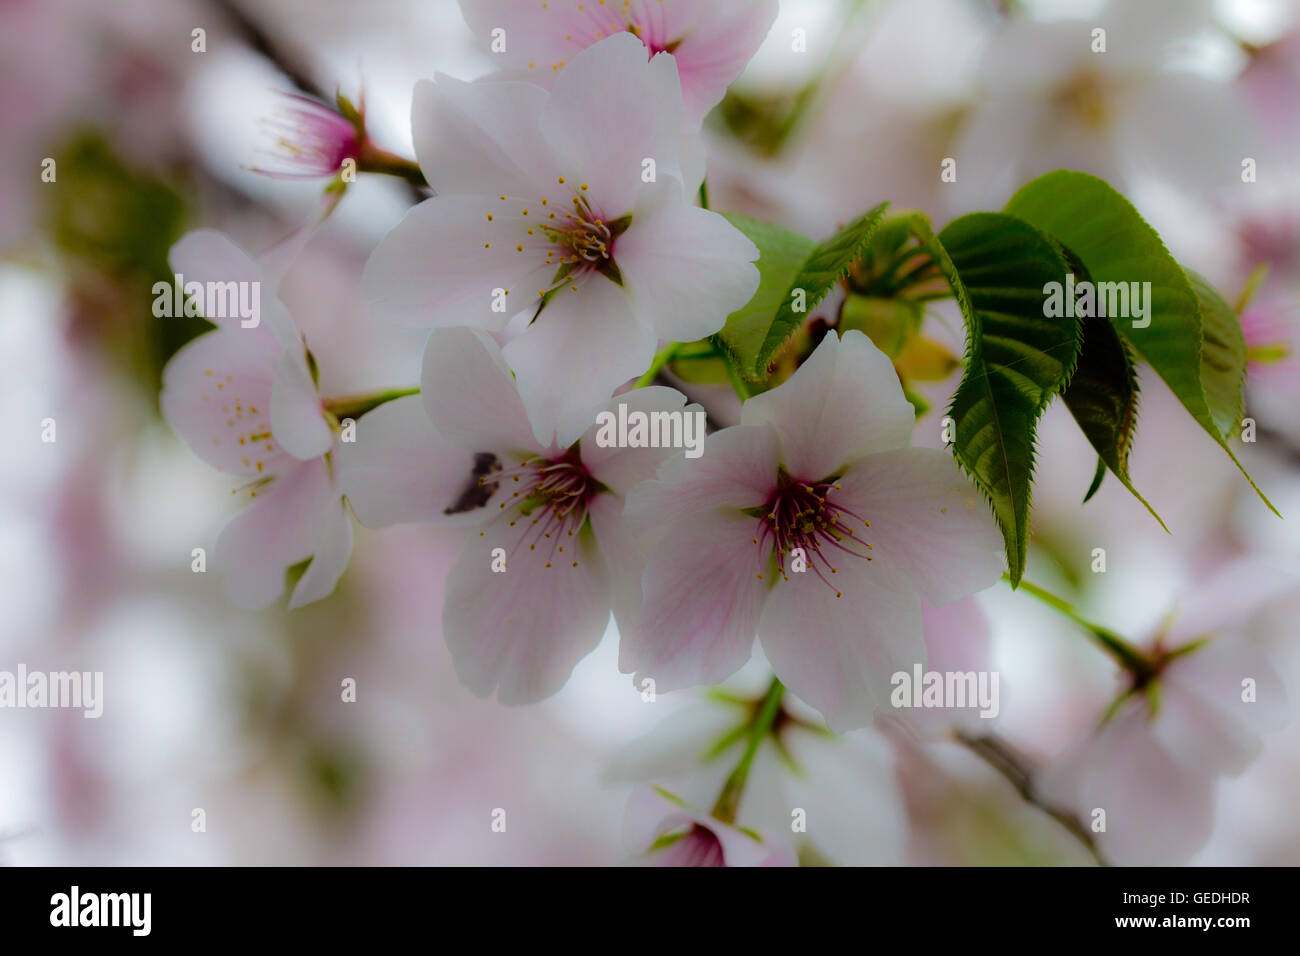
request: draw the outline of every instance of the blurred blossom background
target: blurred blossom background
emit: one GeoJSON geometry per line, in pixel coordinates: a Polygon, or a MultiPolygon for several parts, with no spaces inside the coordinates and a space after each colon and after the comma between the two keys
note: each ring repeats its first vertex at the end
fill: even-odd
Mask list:
{"type": "MultiPolygon", "coordinates": [[[[364,99],[369,136],[382,148],[410,157],[410,89],[436,72],[474,79],[495,66],[452,0],[0,0],[0,669],[103,671],[104,716],[89,721],[77,710],[0,710],[0,862],[11,864],[618,864],[627,858],[621,823],[634,779],[668,780],[726,727],[724,706],[700,690],[644,700],[618,668],[614,625],[557,697],[521,710],[476,698],[458,684],[440,630],[442,584],[459,544],[455,533],[421,526],[358,532],[355,554],[333,597],[299,611],[240,612],[223,598],[217,576],[191,571],[192,549],[209,548],[234,505],[231,480],[200,463],[158,415],[161,367],[206,325],[199,319],[153,317],[153,282],[170,279],[167,250],[189,228],[215,227],[257,253],[320,211],[321,181],[265,177],[284,91],[364,99]],[[508,832],[491,832],[493,809],[508,810],[508,832]],[[340,701],[344,679],[357,680],[357,702],[340,701]],[[206,832],[191,830],[193,809],[206,811],[206,832]],[[58,423],[55,443],[40,437],[46,418],[58,423]],[[40,177],[47,156],[57,163],[54,183],[40,177]]],[[[1027,179],[1060,166],[1098,173],[1126,192],[1180,261],[1208,276],[1231,302],[1268,266],[1241,319],[1253,351],[1246,403],[1259,435],[1237,454],[1287,520],[1279,522],[1154,375],[1146,374],[1131,475],[1173,532],[1168,536],[1113,478],[1081,506],[1096,457],[1059,402],[1043,421],[1028,579],[1068,597],[1090,617],[1140,642],[1217,570],[1239,557],[1284,566],[1300,557],[1300,0],[1057,0],[784,0],[768,40],[707,123],[711,207],[773,220],[820,238],[880,200],[929,212],[937,226],[970,209],[997,208],[1027,179]],[[1064,35],[1074,18],[1108,28],[1106,70],[1064,35]],[[957,182],[940,181],[943,158],[957,158],[957,182]],[[807,31],[807,53],[791,52],[795,28],[807,31]],[[1256,160],[1257,181],[1242,182],[1242,158],[1256,160]],[[1107,550],[1106,573],[1091,571],[1096,547],[1107,550]]],[[[805,862],[964,864],[1088,863],[1080,844],[971,752],[868,729],[834,742],[808,740],[797,781],[768,753],[752,778],[741,821],[788,828],[790,801],[813,807],[805,862]]],[[[325,395],[417,383],[424,336],[371,321],[357,291],[367,254],[414,202],[411,187],[394,177],[361,176],[288,274],[281,292],[318,360],[325,395]]],[[[1058,758],[1092,728],[1117,688],[1114,667],[1064,618],[1000,584],[979,595],[1003,692],[997,731],[1035,764],[1058,758]]],[[[1300,740],[1294,719],[1241,775],[1217,782],[1212,831],[1194,864],[1300,864],[1300,740]]],[[[1300,701],[1299,601],[1290,597],[1240,621],[1300,701]]],[[[941,447],[939,416],[958,379],[952,362],[927,385],[915,442],[941,447]]],[[[961,315],[947,302],[936,305],[925,332],[953,357],[962,354],[961,315]]],[[[731,682],[737,693],[760,693],[769,670],[757,659],[731,682]]],[[[725,390],[692,383],[687,391],[734,419],[725,390]]],[[[715,794],[725,767],[680,784],[715,794]]]]}

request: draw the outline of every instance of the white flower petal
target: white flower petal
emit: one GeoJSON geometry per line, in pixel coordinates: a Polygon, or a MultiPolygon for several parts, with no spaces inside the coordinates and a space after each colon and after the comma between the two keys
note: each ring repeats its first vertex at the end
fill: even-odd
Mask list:
{"type": "Polygon", "coordinates": [[[253,476],[275,474],[293,459],[268,436],[271,431],[270,416],[275,359],[271,353],[251,346],[249,340],[235,331],[217,330],[194,339],[175,354],[164,369],[160,402],[163,415],[194,453],[214,468],[230,474],[253,476]]]}
{"type": "Polygon", "coordinates": [[[652,555],[643,577],[643,607],[635,625],[622,633],[618,668],[625,673],[635,672],[637,686],[645,678],[653,679],[659,692],[700,684],[715,684],[729,677],[750,658],[763,601],[771,582],[766,573],[767,558],[752,541],[754,520],[737,512],[716,510],[694,514],[668,527],[652,555]]]}
{"type": "Polygon", "coordinates": [[[887,707],[891,676],[900,671],[911,673],[914,664],[926,664],[919,599],[910,584],[882,561],[868,562],[846,556],[829,586],[811,570],[788,574],[789,580],[779,580],[767,600],[758,629],[764,651],[781,681],[798,697],[821,712],[832,729],[841,732],[867,726],[876,707],[887,707]]]}
{"type": "Polygon", "coordinates": [[[461,682],[478,696],[489,696],[495,689],[502,704],[531,704],[557,693],[567,680],[575,664],[598,645],[610,617],[609,577],[593,535],[586,530],[569,539],[564,552],[551,552],[552,542],[539,543],[535,551],[520,543],[526,537],[522,524],[514,527],[499,519],[480,534],[472,533],[447,581],[442,627],[461,682]],[[506,554],[506,572],[493,572],[494,550],[500,547],[506,554]]]}
{"type": "Polygon", "coordinates": [[[719,331],[728,315],[744,306],[756,292],[760,276],[754,262],[760,253],[751,241],[721,216],[687,203],[677,179],[663,178],[644,187],[638,199],[631,226],[615,241],[614,256],[639,318],[654,327],[659,338],[675,341],[695,341],[719,331]]]}
{"type": "Polygon", "coordinates": [[[647,60],[646,47],[633,35],[623,31],[598,42],[575,55],[557,77],[539,123],[558,165],[558,174],[590,186],[589,197],[609,221],[630,211],[641,186],[644,160],[653,159],[657,178],[682,175],[678,160],[678,142],[683,127],[681,91],[675,61],[663,53],[647,60]]]}
{"type": "Polygon", "coordinates": [[[483,507],[469,507],[477,480],[474,474],[475,453],[442,440],[429,421],[419,396],[409,396],[389,402],[371,411],[356,422],[355,442],[341,442],[335,454],[341,487],[360,521],[370,528],[409,522],[436,522],[442,524],[477,524],[484,518],[490,499],[483,500],[483,507]],[[457,511],[457,503],[464,497],[465,509],[457,511]]]}
{"type": "Polygon", "coordinates": [[[514,378],[506,365],[500,348],[489,335],[466,328],[448,328],[432,332],[425,349],[421,379],[422,398],[426,412],[441,438],[472,452],[535,452],[549,445],[549,441],[539,443],[535,438],[514,378]]]}
{"type": "MultiPolygon", "coordinates": [[[[616,443],[603,448],[597,441],[602,429],[594,423],[581,437],[581,456],[584,464],[595,478],[620,495],[624,495],[633,487],[643,481],[654,477],[660,465],[670,457],[685,457],[684,449],[676,447],[620,447],[616,443]]],[[[626,406],[626,415],[660,413],[675,414],[682,425],[681,429],[672,431],[671,435],[684,437],[688,415],[691,429],[695,429],[696,413],[703,417],[703,409],[695,404],[687,406],[685,396],[675,389],[653,385],[620,394],[611,399],[603,410],[613,415],[616,429],[621,406],[626,406]]],[[[704,438],[703,425],[696,431],[692,431],[692,437],[704,438]]]]}
{"type": "Polygon", "coordinates": [[[563,448],[581,436],[595,420],[595,416],[616,389],[648,368],[654,356],[656,341],[653,333],[634,318],[624,294],[616,284],[600,275],[590,275],[558,292],[528,329],[504,347],[504,356],[516,375],[519,394],[529,412],[537,440],[547,446],[553,439],[563,448]]]}
{"type": "Polygon", "coordinates": [[[361,292],[378,319],[412,327],[473,326],[500,332],[512,316],[536,302],[538,290],[548,287],[556,267],[545,264],[546,254],[537,237],[528,238],[526,218],[520,215],[528,200],[510,198],[501,201],[494,195],[456,195],[434,197],[414,207],[373,251],[362,273],[361,292]],[[536,249],[524,244],[538,239],[536,249]]]}
{"type": "Polygon", "coordinates": [[[939,606],[981,590],[995,583],[1002,575],[1002,540],[988,508],[976,489],[963,477],[949,454],[935,449],[913,447],[872,455],[852,465],[838,482],[842,487],[832,499],[871,522],[863,537],[880,553],[875,560],[896,563],[928,603],[939,606]]]}
{"type": "Polygon", "coordinates": [[[296,463],[275,477],[270,486],[247,507],[228,522],[219,535],[212,553],[212,566],[223,578],[227,594],[235,605],[251,609],[265,608],[284,592],[286,569],[312,556],[318,538],[319,526],[326,509],[338,506],[338,493],[331,483],[324,459],[296,463]]]}
{"type": "Polygon", "coordinates": [[[548,99],[546,91],[530,83],[495,80],[469,83],[438,74],[436,81],[422,80],[415,85],[412,102],[412,132],[419,166],[439,197],[460,194],[494,196],[502,193],[519,198],[540,195],[537,184],[551,181],[550,169],[545,167],[547,147],[539,132],[539,116],[548,99]]]}
{"type": "Polygon", "coordinates": [[[319,518],[319,527],[311,562],[295,587],[289,603],[290,610],[307,605],[332,594],[349,561],[353,545],[353,528],[345,505],[339,500],[334,507],[326,508],[319,518]]]}
{"type": "Polygon", "coordinates": [[[300,340],[296,345],[284,350],[277,365],[271,398],[271,426],[276,441],[289,453],[302,460],[320,457],[334,445],[334,434],[324,416],[321,401],[308,367],[300,340]]]}
{"type": "Polygon", "coordinates": [[[734,426],[717,432],[707,438],[703,455],[697,459],[670,457],[660,466],[658,480],[645,480],[628,492],[627,514],[636,524],[640,533],[649,533],[696,512],[725,507],[744,509],[764,505],[776,488],[779,453],[777,433],[769,426],[734,426]]]}
{"type": "Polygon", "coordinates": [[[777,388],[745,401],[742,413],[743,425],[770,423],[780,431],[784,463],[795,477],[808,481],[817,481],[837,473],[855,458],[908,445],[915,422],[914,408],[905,398],[892,362],[862,333],[852,329],[839,338],[830,332],[792,377],[777,388]]]}

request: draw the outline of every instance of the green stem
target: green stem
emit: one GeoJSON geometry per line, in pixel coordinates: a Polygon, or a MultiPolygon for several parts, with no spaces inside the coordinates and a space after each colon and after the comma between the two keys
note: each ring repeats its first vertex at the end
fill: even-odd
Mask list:
{"type": "MultiPolygon", "coordinates": [[[[1157,670],[1155,662],[1147,655],[1120,635],[1083,617],[1065,600],[1023,579],[1018,587],[1064,615],[1088,632],[1090,637],[1119,664],[1131,672],[1141,681],[1154,675],[1157,670]]],[[[1009,577],[1004,574],[1003,579],[1009,581],[1009,577]]]]}
{"type": "Polygon", "coordinates": [[[325,399],[323,403],[324,409],[340,421],[349,418],[355,419],[383,404],[396,399],[421,393],[419,387],[389,389],[325,399]]]}
{"type": "Polygon", "coordinates": [[[357,167],[359,171],[393,176],[403,179],[414,186],[428,188],[429,183],[417,163],[396,154],[377,148],[366,139],[357,158],[357,167]]]}
{"type": "Polygon", "coordinates": [[[641,388],[651,384],[663,368],[676,354],[682,343],[673,342],[657,353],[651,365],[647,370],[637,381],[634,388],[641,388]]]}
{"type": "Polygon", "coordinates": [[[709,200],[709,195],[707,181],[707,177],[701,181],[699,192],[699,202],[701,207],[706,210],[710,209],[709,200]]]}
{"type": "Polygon", "coordinates": [[[724,355],[724,364],[727,370],[732,387],[742,403],[752,397],[749,389],[729,355],[724,355]]]}
{"type": "Polygon", "coordinates": [[[778,714],[785,688],[778,678],[774,677],[751,727],[747,747],[739,762],[728,778],[711,812],[714,817],[728,824],[734,823],[737,815],[741,798],[755,757],[762,742],[770,733],[778,714]]]}

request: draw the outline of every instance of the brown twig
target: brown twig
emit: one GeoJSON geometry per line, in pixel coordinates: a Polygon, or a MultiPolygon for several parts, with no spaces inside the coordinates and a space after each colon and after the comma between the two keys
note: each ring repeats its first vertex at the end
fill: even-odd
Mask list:
{"type": "Polygon", "coordinates": [[[1009,781],[1025,801],[1054,819],[1082,844],[1101,866],[1109,865],[1101,854],[1093,835],[1078,817],[1070,812],[1049,804],[1042,799],[1034,787],[1033,776],[1024,757],[1003,739],[993,734],[971,735],[958,730],[953,732],[956,740],[982,759],[1009,781]]]}

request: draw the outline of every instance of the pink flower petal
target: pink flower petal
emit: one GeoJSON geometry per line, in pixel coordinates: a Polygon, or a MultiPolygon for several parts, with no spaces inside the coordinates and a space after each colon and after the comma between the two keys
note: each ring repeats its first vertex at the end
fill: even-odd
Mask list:
{"type": "Polygon", "coordinates": [[[793,850],[783,843],[762,841],[736,827],[724,823],[703,812],[676,802],[654,787],[639,786],[631,794],[624,823],[624,839],[632,853],[643,856],[642,863],[653,866],[720,866],[739,867],[762,866],[798,866],[793,850]],[[686,833],[667,846],[652,848],[659,838],[685,829],[686,833]]]}
{"type": "Polygon", "coordinates": [[[519,198],[539,195],[538,184],[551,182],[552,173],[546,164],[549,151],[539,132],[539,115],[548,98],[545,90],[528,83],[494,80],[468,83],[440,74],[434,83],[425,79],[416,84],[412,105],[412,131],[418,162],[439,197],[460,194],[495,196],[502,193],[519,198]]]}
{"type": "Polygon", "coordinates": [[[671,47],[679,69],[688,122],[695,126],[722,97],[728,85],[739,76],[769,30],[777,12],[778,0],[632,0],[628,3],[582,3],[577,0],[557,0],[545,4],[515,0],[459,0],[464,17],[484,47],[490,46],[495,28],[505,29],[506,48],[498,55],[504,64],[524,72],[527,78],[547,86],[554,83],[557,72],[578,51],[611,35],[635,30],[638,37],[653,53],[671,47]]]}
{"type": "Polygon", "coordinates": [[[320,514],[318,533],[313,548],[312,560],[293,591],[288,606],[292,610],[324,598],[332,594],[349,561],[353,544],[353,527],[346,507],[341,500],[335,502],[333,507],[328,507],[320,514]]]}
{"type": "Polygon", "coordinates": [[[1149,730],[1145,701],[1134,701],[1108,722],[1097,734],[1042,773],[1038,784],[1041,795],[1052,804],[1074,809],[1091,826],[1095,810],[1105,810],[1105,831],[1096,835],[1107,861],[1120,865],[1177,865],[1183,863],[1210,837],[1213,815],[1214,782],[1212,772],[1188,770],[1174,760],[1149,730]]]}
{"type": "MultiPolygon", "coordinates": [[[[654,477],[660,465],[667,459],[677,457],[684,458],[684,449],[671,447],[601,447],[596,441],[601,428],[594,424],[581,437],[581,456],[584,464],[595,478],[618,494],[623,495],[641,482],[654,477]]],[[[653,385],[620,394],[609,400],[603,411],[608,411],[618,419],[620,406],[626,406],[627,414],[642,413],[649,415],[657,412],[674,413],[678,416],[693,416],[704,411],[701,406],[694,404],[687,406],[685,396],[675,389],[653,385]]],[[[696,433],[702,439],[704,434],[702,428],[696,433]]]]}
{"type": "Polygon", "coordinates": [[[1173,757],[1190,770],[1201,769],[1228,774],[1240,773],[1262,750],[1262,734],[1280,729],[1287,721],[1287,695],[1282,682],[1261,651],[1241,640],[1221,639],[1172,662],[1162,676],[1159,712],[1151,730],[1173,757]],[[1248,701],[1243,682],[1248,679],[1254,683],[1254,699],[1248,701]]]}
{"type": "Polygon", "coordinates": [[[610,609],[608,573],[590,530],[568,539],[563,552],[550,550],[561,545],[543,540],[533,551],[524,543],[524,529],[498,520],[478,534],[472,533],[447,581],[443,628],[458,676],[464,685],[480,697],[496,693],[502,704],[531,704],[557,693],[578,661],[596,647],[609,621],[610,609]],[[499,547],[506,555],[506,572],[493,572],[494,552],[499,547]]]}
{"type": "MultiPolygon", "coordinates": [[[[968,597],[937,608],[922,602],[922,616],[927,657],[926,671],[942,674],[975,674],[978,682],[980,673],[989,673],[991,666],[991,638],[987,621],[974,597],[968,597]]],[[[910,708],[894,708],[891,701],[881,710],[905,721],[918,732],[929,735],[943,735],[956,726],[976,734],[989,732],[994,725],[995,713],[984,718],[977,698],[973,698],[961,709],[946,707],[942,709],[910,708]]],[[[1001,711],[1003,689],[1000,676],[995,702],[1001,711]]]]}
{"type": "Polygon", "coordinates": [[[280,446],[296,457],[304,460],[318,457],[329,451],[334,444],[334,434],[324,416],[321,400],[307,364],[301,340],[284,350],[277,365],[271,398],[271,424],[273,433],[280,446]]]}
{"type": "Polygon", "coordinates": [[[963,477],[949,454],[937,450],[916,447],[872,455],[852,465],[839,480],[842,488],[834,499],[871,522],[865,538],[875,549],[877,565],[888,561],[911,580],[927,602],[939,606],[983,589],[997,581],[1002,573],[1001,551],[1002,541],[987,506],[973,486],[963,477]]]}
{"type": "Polygon", "coordinates": [[[536,439],[546,446],[553,440],[563,447],[580,437],[595,421],[595,416],[618,387],[644,371],[653,359],[656,341],[652,331],[634,319],[621,288],[601,275],[590,275],[558,292],[531,326],[504,347],[504,358],[515,371],[519,394],[530,414],[536,439]]]}
{"type": "Polygon", "coordinates": [[[771,582],[767,573],[767,558],[752,541],[755,520],[733,511],[718,510],[695,513],[669,526],[655,550],[643,577],[643,609],[636,624],[621,635],[619,670],[635,674],[636,685],[651,677],[660,692],[698,684],[715,684],[729,677],[749,660],[763,601],[771,582]]]}
{"type": "Polygon", "coordinates": [[[768,598],[758,629],[764,651],[778,676],[794,694],[823,714],[832,729],[841,732],[868,725],[876,708],[888,708],[891,675],[899,671],[911,673],[914,663],[926,664],[926,649],[923,641],[920,601],[909,582],[882,560],[868,562],[846,557],[833,579],[841,597],[810,570],[777,582],[768,598]]]}
{"type": "Polygon", "coordinates": [[[500,332],[513,315],[536,302],[539,289],[548,287],[556,267],[545,263],[545,251],[539,248],[519,252],[527,225],[521,211],[529,206],[526,199],[497,200],[494,194],[435,196],[414,207],[373,251],[362,273],[361,292],[378,319],[417,328],[468,325],[500,332]]]}
{"type": "Polygon", "coordinates": [[[361,522],[370,528],[409,522],[434,522],[442,524],[476,524],[482,522],[491,499],[483,500],[483,507],[469,507],[476,486],[475,453],[442,440],[428,419],[419,396],[411,396],[391,401],[365,414],[356,424],[356,442],[341,442],[335,455],[341,488],[361,522]],[[457,504],[464,497],[466,505],[457,513],[457,504]]]}
{"type": "Polygon", "coordinates": [[[254,346],[241,332],[219,330],[199,336],[176,353],[164,369],[160,402],[164,417],[200,458],[222,472],[253,477],[273,474],[283,469],[292,458],[269,436],[274,355],[254,346]]]}
{"type": "Polygon", "coordinates": [[[915,421],[914,409],[903,396],[901,385],[889,359],[864,335],[854,329],[841,338],[829,333],[792,377],[776,389],[749,399],[742,408],[743,425],[770,423],[780,431],[784,463],[795,477],[814,482],[838,473],[855,458],[908,445],[915,421]]]}
{"type": "Polygon", "coordinates": [[[673,53],[677,62],[688,118],[699,121],[722,99],[727,88],[742,72],[771,28],[778,11],[778,0],[723,0],[702,4],[695,0],[665,0],[660,18],[665,22],[668,41],[681,38],[673,53]]]}
{"type": "Polygon", "coordinates": [[[470,452],[523,452],[533,453],[549,445],[549,441],[539,443],[535,437],[513,376],[506,365],[500,348],[489,335],[465,327],[434,330],[426,343],[421,380],[422,398],[427,415],[442,439],[470,452]]]}
{"type": "Polygon", "coordinates": [[[627,514],[639,527],[649,531],[656,527],[664,527],[695,512],[725,507],[743,509],[764,505],[776,487],[779,452],[776,432],[768,426],[738,426],[720,430],[706,439],[702,456],[694,461],[670,456],[661,466],[658,480],[645,481],[628,492],[627,514]]]}
{"type": "Polygon", "coordinates": [[[1229,562],[1199,586],[1189,590],[1176,609],[1176,617],[1164,640],[1169,647],[1177,647],[1194,640],[1230,630],[1242,630],[1252,615],[1274,601],[1300,591],[1300,577],[1295,568],[1278,561],[1260,557],[1249,557],[1229,562]]]}
{"type": "MultiPolygon", "coordinates": [[[[261,266],[223,233],[210,229],[201,229],[185,234],[171,248],[167,257],[174,272],[182,275],[184,284],[199,282],[206,287],[208,283],[239,283],[259,288],[260,304],[264,310],[275,297],[275,283],[265,283],[261,266]]],[[[224,330],[238,332],[245,336],[248,343],[256,343],[258,348],[274,351],[274,342],[260,323],[256,327],[242,328],[240,316],[204,315],[206,319],[224,330]]]]}
{"type": "Polygon", "coordinates": [[[326,510],[339,507],[337,489],[332,485],[324,459],[296,463],[275,477],[270,486],[223,528],[213,549],[212,565],[223,577],[227,594],[235,605],[251,609],[267,607],[284,592],[286,569],[312,556],[326,510]]]}
{"type": "Polygon", "coordinates": [[[555,157],[559,173],[573,182],[589,184],[591,200],[610,221],[632,210],[642,185],[643,160],[654,159],[657,178],[681,177],[677,146],[682,130],[682,98],[674,58],[662,54],[648,60],[644,45],[631,33],[619,33],[598,42],[575,55],[556,78],[540,120],[541,130],[555,157]]]}
{"type": "Polygon", "coordinates": [[[631,629],[635,624],[642,605],[642,578],[651,550],[646,536],[635,534],[623,514],[624,500],[616,494],[597,494],[587,508],[594,533],[610,575],[612,609],[621,632],[631,629]]]}
{"type": "Polygon", "coordinates": [[[754,262],[760,253],[750,240],[718,214],[687,204],[677,179],[663,178],[642,190],[629,229],[615,241],[614,254],[634,306],[642,321],[653,326],[660,338],[675,341],[695,341],[720,330],[728,315],[744,306],[758,289],[759,274],[754,262]]]}
{"type": "Polygon", "coordinates": [[[527,79],[550,86],[563,64],[583,48],[598,41],[597,31],[602,31],[602,37],[621,29],[615,10],[594,0],[589,7],[580,8],[579,0],[557,0],[545,4],[510,0],[458,0],[466,22],[484,48],[491,48],[494,30],[505,30],[505,49],[496,55],[505,66],[528,72],[527,79]]]}

